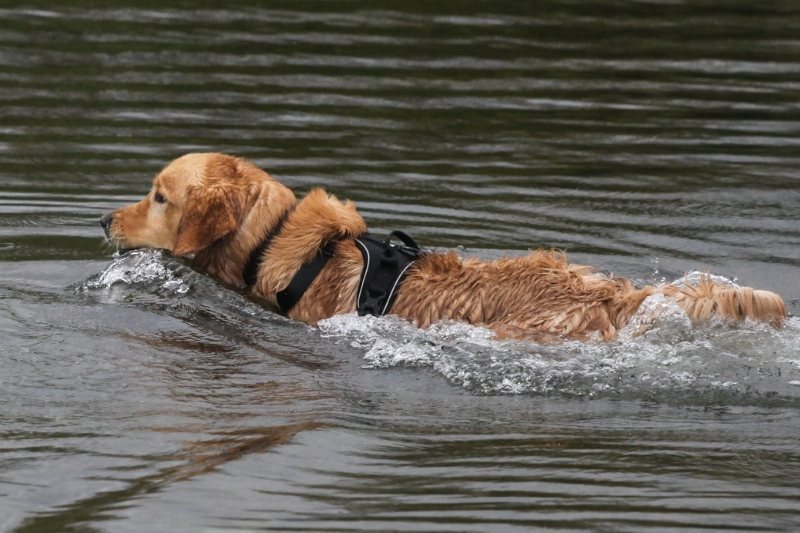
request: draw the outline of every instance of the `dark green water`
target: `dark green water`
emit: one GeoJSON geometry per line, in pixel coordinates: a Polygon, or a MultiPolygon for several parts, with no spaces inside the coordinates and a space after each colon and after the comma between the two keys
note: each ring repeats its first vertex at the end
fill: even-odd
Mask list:
{"type": "Polygon", "coordinates": [[[677,314],[668,315],[648,336],[601,345],[542,346],[491,341],[480,330],[449,324],[422,332],[397,320],[339,317],[312,329],[272,315],[170,258],[147,252],[113,260],[102,242],[98,216],[145,194],[152,176],[171,159],[189,151],[226,151],[250,158],[301,193],[317,185],[356,201],[375,233],[402,228],[428,247],[464,247],[466,253],[493,258],[540,246],[565,248],[574,259],[644,282],[676,280],[691,271],[709,271],[782,294],[794,315],[800,306],[800,3],[719,0],[683,2],[299,2],[266,4],[193,2],[166,9],[161,2],[2,2],[0,16],[0,531],[384,530],[525,531],[537,528],[618,531],[690,529],[791,531],[800,528],[800,321],[793,317],[779,333],[756,326],[692,328],[677,314]]]}

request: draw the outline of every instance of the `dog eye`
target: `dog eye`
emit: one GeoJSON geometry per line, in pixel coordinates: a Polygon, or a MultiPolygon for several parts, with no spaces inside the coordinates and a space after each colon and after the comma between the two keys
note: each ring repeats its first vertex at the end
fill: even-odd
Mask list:
{"type": "Polygon", "coordinates": [[[156,192],[154,196],[154,201],[157,203],[161,204],[166,203],[166,199],[160,192],[156,192]]]}

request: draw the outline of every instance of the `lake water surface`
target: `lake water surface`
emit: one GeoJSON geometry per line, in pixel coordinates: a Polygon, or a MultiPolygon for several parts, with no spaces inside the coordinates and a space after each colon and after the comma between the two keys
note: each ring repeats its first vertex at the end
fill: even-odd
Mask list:
{"type": "Polygon", "coordinates": [[[384,530],[523,531],[540,528],[634,531],[675,529],[792,531],[800,529],[800,318],[792,317],[780,332],[756,325],[691,327],[679,313],[669,313],[648,334],[605,344],[542,345],[494,341],[481,329],[448,323],[424,332],[393,318],[336,317],[312,328],[277,316],[158,251],[140,251],[115,259],[100,237],[99,215],[142,197],[159,168],[186,151],[225,151],[248,157],[300,193],[319,185],[356,202],[375,234],[401,228],[429,248],[462,248],[465,254],[495,258],[542,246],[566,249],[574,260],[645,283],[671,281],[704,271],[783,294],[792,315],[800,310],[800,7],[796,1],[409,2],[247,3],[185,2],[172,9],[151,1],[67,2],[3,2],[0,17],[0,531],[384,530]]]}

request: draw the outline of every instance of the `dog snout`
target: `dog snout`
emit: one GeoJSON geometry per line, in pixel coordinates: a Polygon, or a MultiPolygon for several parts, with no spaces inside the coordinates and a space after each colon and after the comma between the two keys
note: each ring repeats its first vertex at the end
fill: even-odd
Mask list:
{"type": "Polygon", "coordinates": [[[105,214],[100,218],[99,222],[105,233],[107,237],[109,234],[110,227],[113,221],[113,211],[105,214]]]}

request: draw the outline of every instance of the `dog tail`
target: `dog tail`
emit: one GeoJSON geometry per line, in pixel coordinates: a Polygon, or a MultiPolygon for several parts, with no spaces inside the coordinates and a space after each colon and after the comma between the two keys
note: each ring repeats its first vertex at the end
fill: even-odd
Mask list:
{"type": "Polygon", "coordinates": [[[707,277],[700,280],[697,285],[677,287],[669,285],[658,288],[665,296],[673,297],[694,322],[700,322],[707,321],[713,318],[719,318],[737,321],[749,319],[769,324],[777,328],[781,327],[787,315],[785,303],[780,296],[770,291],[754,289],[749,287],[733,287],[717,284],[707,277]]]}

